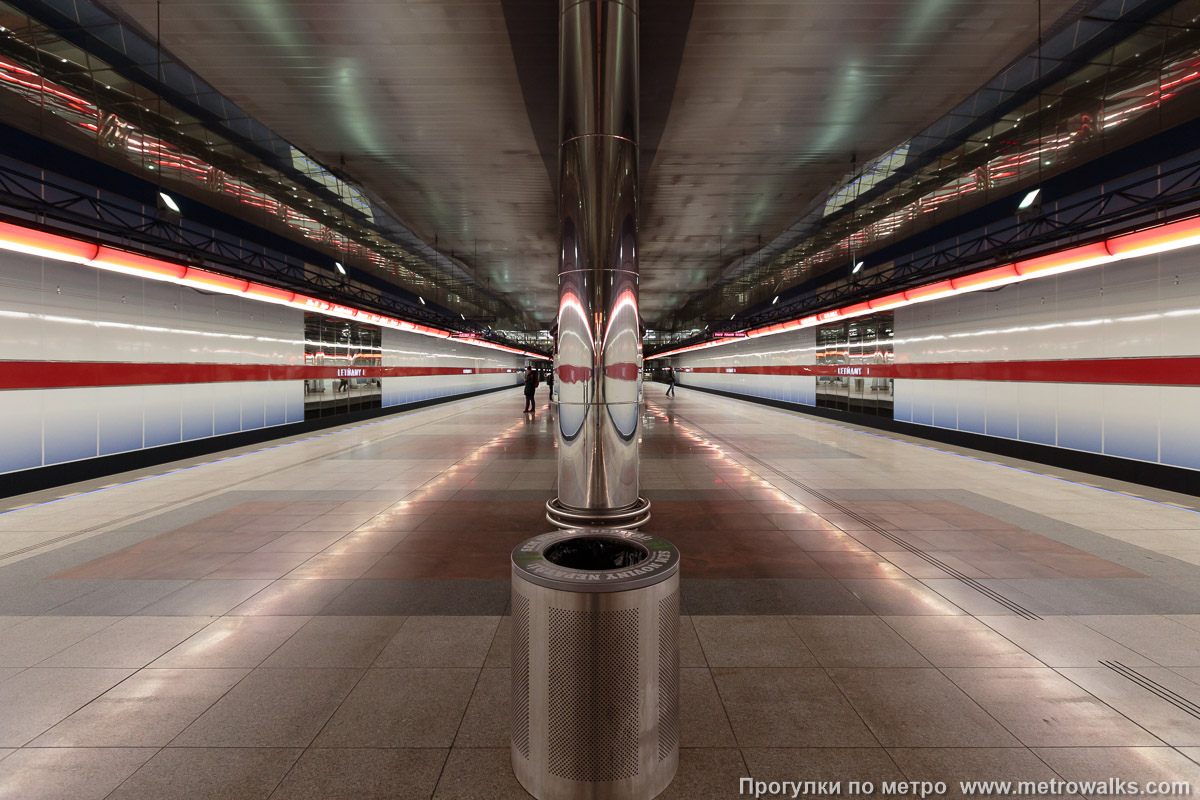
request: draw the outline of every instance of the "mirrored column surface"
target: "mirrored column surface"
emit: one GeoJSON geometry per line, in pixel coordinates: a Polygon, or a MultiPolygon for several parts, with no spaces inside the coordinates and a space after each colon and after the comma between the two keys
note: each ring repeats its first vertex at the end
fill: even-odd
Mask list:
{"type": "Polygon", "coordinates": [[[551,505],[551,519],[557,523],[644,521],[645,501],[639,498],[638,455],[641,343],[638,307],[637,58],[637,3],[603,1],[563,2],[560,20],[560,226],[559,305],[556,371],[558,390],[559,496],[551,505]]]}

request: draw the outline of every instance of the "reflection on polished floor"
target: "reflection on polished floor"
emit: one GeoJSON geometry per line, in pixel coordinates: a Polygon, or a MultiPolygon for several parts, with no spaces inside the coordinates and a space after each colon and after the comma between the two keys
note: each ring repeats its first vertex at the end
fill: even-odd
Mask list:
{"type": "MultiPolygon", "coordinates": [[[[18,497],[0,526],[0,798],[521,798],[508,764],[508,553],[514,544],[546,528],[542,506],[555,487],[555,447],[549,410],[521,416],[519,389],[439,406],[117,485],[73,487],[76,497],[18,497]]],[[[1030,465],[990,463],[797,415],[687,391],[666,401],[650,386],[642,450],[642,489],[655,505],[648,530],[671,538],[683,551],[682,757],[670,798],[737,798],[739,780],[943,780],[957,797],[957,780],[1182,780],[1200,786],[1200,517],[1182,499],[1076,476],[1047,476],[1030,465]]]]}

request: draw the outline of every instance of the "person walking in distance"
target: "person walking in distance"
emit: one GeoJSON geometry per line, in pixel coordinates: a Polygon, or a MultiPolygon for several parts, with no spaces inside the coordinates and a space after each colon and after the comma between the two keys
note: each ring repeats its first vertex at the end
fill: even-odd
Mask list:
{"type": "Polygon", "coordinates": [[[548,386],[550,398],[549,397],[551,405],[554,400],[554,371],[552,366],[551,368],[547,373],[546,382],[548,386]]]}
{"type": "Polygon", "coordinates": [[[535,411],[535,402],[534,398],[538,382],[537,374],[532,367],[527,367],[524,382],[525,407],[524,412],[529,413],[535,411]]]}
{"type": "Polygon", "coordinates": [[[674,393],[676,384],[676,376],[674,368],[668,367],[667,379],[668,387],[665,395],[669,397],[674,397],[674,393]]]}

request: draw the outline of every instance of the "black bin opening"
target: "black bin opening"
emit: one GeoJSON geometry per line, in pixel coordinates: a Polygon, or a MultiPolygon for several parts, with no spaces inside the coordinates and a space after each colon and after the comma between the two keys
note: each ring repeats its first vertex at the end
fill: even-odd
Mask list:
{"type": "Polygon", "coordinates": [[[549,547],[544,554],[546,560],[558,566],[575,570],[598,571],[631,567],[646,559],[650,553],[647,549],[636,543],[598,536],[580,536],[559,542],[549,547]]]}

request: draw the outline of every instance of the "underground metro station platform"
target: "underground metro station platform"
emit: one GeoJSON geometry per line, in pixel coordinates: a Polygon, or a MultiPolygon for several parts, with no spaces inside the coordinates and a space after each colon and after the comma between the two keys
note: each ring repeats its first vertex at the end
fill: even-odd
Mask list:
{"type": "MultiPolygon", "coordinates": [[[[17,498],[0,518],[6,558],[0,566],[0,792],[19,798],[366,797],[523,798],[509,763],[510,605],[508,552],[544,523],[545,501],[555,489],[554,414],[540,393],[536,414],[519,414],[520,391],[511,390],[407,413],[137,475],[17,498]]],[[[673,400],[647,386],[640,475],[654,516],[642,530],[668,538],[682,552],[679,645],[679,770],[663,798],[737,798],[740,780],[839,782],[942,781],[959,797],[958,781],[1200,780],[1200,723],[1187,699],[1200,697],[1200,544],[1194,540],[1195,499],[810,417],[681,388],[673,400]]]]}
{"type": "Polygon", "coordinates": [[[0,0],[0,800],[633,800],[1193,797],[1200,788],[1200,0],[339,0],[0,0]]]}

